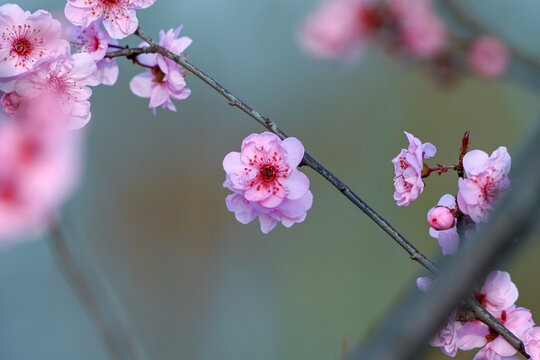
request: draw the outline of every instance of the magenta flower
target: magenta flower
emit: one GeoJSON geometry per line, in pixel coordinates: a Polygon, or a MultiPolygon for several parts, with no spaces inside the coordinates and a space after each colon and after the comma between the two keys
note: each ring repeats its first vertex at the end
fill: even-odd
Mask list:
{"type": "Polygon", "coordinates": [[[19,95],[32,98],[45,94],[47,94],[56,99],[58,105],[63,109],[70,119],[68,126],[74,129],[78,129],[82,127],[89,121],[91,116],[89,99],[92,93],[91,89],[87,86],[93,86],[98,84],[97,80],[95,76],[96,71],[96,67],[95,63],[90,55],[86,53],[79,53],[72,56],[65,55],[42,64],[33,72],[24,77],[16,83],[16,91],[19,95]]]}
{"type": "Polygon", "coordinates": [[[117,39],[122,39],[135,32],[138,26],[138,21],[135,10],[150,7],[156,0],[68,0],[65,9],[65,15],[68,20],[75,25],[83,28],[87,28],[94,22],[100,20],[111,37],[117,39]]]}
{"type": "Polygon", "coordinates": [[[497,38],[492,36],[481,36],[472,44],[468,52],[468,62],[471,69],[479,75],[486,78],[494,78],[502,75],[508,67],[510,60],[510,56],[506,45],[497,38]]]}
{"type": "Polygon", "coordinates": [[[466,179],[459,179],[459,190],[457,199],[460,210],[464,213],[470,216],[473,221],[478,222],[486,221],[489,212],[504,191],[510,187],[510,181],[508,176],[511,165],[511,159],[507,151],[506,147],[500,147],[489,156],[485,152],[478,150],[474,150],[467,153],[463,158],[463,165],[467,175],[466,179]]]}
{"type": "Polygon", "coordinates": [[[456,207],[456,202],[455,197],[449,194],[445,194],[440,199],[437,206],[431,209],[428,213],[428,221],[431,225],[430,218],[430,214],[433,215],[433,211],[437,209],[443,209],[443,213],[442,217],[437,218],[434,216],[437,221],[437,226],[441,227],[441,223],[444,223],[443,230],[438,230],[433,226],[431,226],[429,231],[430,235],[438,240],[438,242],[442,250],[443,255],[452,255],[457,252],[459,245],[459,236],[455,225],[454,216],[451,212],[451,220],[448,212],[456,207]],[[448,226],[451,222],[452,226],[448,226]]]}
{"type": "Polygon", "coordinates": [[[96,63],[97,69],[96,76],[99,84],[110,85],[114,85],[118,79],[119,69],[115,59],[109,59],[104,57],[109,49],[109,44],[113,45],[117,45],[118,41],[110,37],[107,32],[101,29],[98,22],[94,22],[89,27],[85,28],[74,26],[69,27],[66,31],[66,35],[71,39],[74,46],[79,52],[89,53],[96,63]]]}
{"type": "Polygon", "coordinates": [[[422,192],[424,187],[424,183],[422,179],[423,159],[433,157],[437,150],[431,143],[426,143],[422,144],[420,140],[408,132],[404,132],[409,141],[409,145],[408,149],[402,149],[399,155],[392,160],[395,167],[395,174],[394,183],[395,189],[394,198],[397,202],[397,206],[407,206],[413,201],[417,199],[422,192]]]}
{"type": "MultiPolygon", "coordinates": [[[[186,85],[184,78],[185,71],[176,63],[160,54],[144,54],[137,57],[142,66],[149,68],[148,72],[137,75],[130,81],[130,89],[137,96],[150,99],[149,107],[155,110],[159,105],[172,111],[176,111],[176,107],[170,99],[183,100],[190,96],[191,90],[185,87],[186,85]]],[[[188,37],[178,37],[183,26],[181,26],[175,30],[170,29],[167,33],[160,31],[160,45],[177,55],[181,55],[184,50],[191,44],[192,40],[188,37]]],[[[145,42],[139,46],[149,46],[145,42]]]]}
{"type": "Polygon", "coordinates": [[[277,135],[267,132],[260,134],[250,134],[242,143],[241,152],[231,152],[224,159],[223,166],[227,174],[226,181],[229,188],[236,192],[242,192],[246,200],[256,203],[263,207],[271,209],[281,204],[285,199],[292,200],[297,200],[303,197],[309,190],[309,180],[306,175],[296,169],[304,156],[304,147],[298,139],[291,137],[282,141],[277,135]]]}
{"type": "Polygon", "coordinates": [[[306,19],[299,32],[300,43],[306,51],[319,58],[332,60],[341,59],[350,59],[357,55],[369,44],[383,24],[383,17],[379,10],[379,4],[372,0],[326,0],[306,19]]]}
{"type": "MultiPolygon", "coordinates": [[[[502,311],[498,320],[510,331],[519,338],[522,339],[525,332],[533,328],[534,324],[531,313],[528,309],[511,307],[510,309],[502,311]]],[[[485,337],[487,342],[484,348],[477,353],[473,360],[500,360],[506,357],[511,356],[517,353],[517,350],[501,336],[497,333],[491,330],[490,334],[485,337]]]]}
{"type": "Polygon", "coordinates": [[[523,340],[527,354],[531,355],[531,360],[540,360],[540,327],[535,327],[530,329],[525,332],[523,336],[523,340]]]}
{"type": "Polygon", "coordinates": [[[20,75],[35,68],[39,64],[69,50],[69,45],[65,40],[61,40],[61,24],[56,20],[52,18],[51,14],[43,10],[39,10],[32,14],[27,11],[23,11],[18,5],[12,4],[0,5],[0,90],[7,92],[13,91],[15,82],[20,75]]]}
{"type": "MultiPolygon", "coordinates": [[[[265,234],[269,233],[277,224],[278,222],[282,222],[285,227],[290,228],[294,223],[298,223],[304,221],[308,210],[312,207],[313,197],[312,192],[308,190],[301,198],[294,200],[284,199],[277,207],[269,209],[262,206],[255,202],[248,201],[241,192],[231,194],[226,197],[226,204],[229,211],[234,212],[237,220],[243,224],[247,224],[257,218],[259,219],[261,231],[265,234]]],[[[227,187],[227,183],[223,186],[227,187]]]]}

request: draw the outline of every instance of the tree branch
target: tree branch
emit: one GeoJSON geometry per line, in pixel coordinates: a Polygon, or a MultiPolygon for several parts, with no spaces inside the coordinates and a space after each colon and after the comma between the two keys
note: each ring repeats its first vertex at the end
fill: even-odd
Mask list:
{"type": "MultiPolygon", "coordinates": [[[[149,44],[149,47],[128,49],[109,53],[105,56],[111,58],[121,56],[132,57],[144,53],[158,53],[172,60],[199,78],[227,99],[230,105],[240,109],[267,129],[284,140],[288,136],[269,118],[262,115],[230,92],[211,77],[183,58],[162,47],[156,43],[139,28],[134,34],[149,44]]],[[[342,181],[314,158],[309,153],[305,152],[301,165],[308,166],[318,173],[333,185],[348,199],[369,217],[409,254],[411,259],[419,263],[434,274],[438,274],[438,267],[395,229],[391,224],[368,205],[342,181]]],[[[477,317],[491,327],[510,340],[512,345],[516,344],[515,339],[519,340],[507,329],[476,302],[470,299],[469,304],[477,317]]]]}

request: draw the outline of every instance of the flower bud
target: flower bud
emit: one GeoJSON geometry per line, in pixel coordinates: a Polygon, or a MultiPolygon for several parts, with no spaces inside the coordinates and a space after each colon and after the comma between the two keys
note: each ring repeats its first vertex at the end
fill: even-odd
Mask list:
{"type": "Polygon", "coordinates": [[[447,230],[451,228],[455,225],[455,219],[454,215],[451,210],[447,207],[443,206],[436,206],[430,210],[427,217],[428,222],[432,228],[439,231],[443,230],[447,230]]]}

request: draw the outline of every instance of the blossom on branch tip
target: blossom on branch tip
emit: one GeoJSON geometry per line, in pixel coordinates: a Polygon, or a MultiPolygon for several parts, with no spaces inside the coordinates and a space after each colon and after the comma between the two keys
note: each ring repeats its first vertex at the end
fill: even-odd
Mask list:
{"type": "Polygon", "coordinates": [[[399,155],[392,160],[395,168],[395,174],[394,183],[395,189],[394,198],[397,202],[397,206],[408,206],[412,201],[416,200],[423,190],[424,186],[424,181],[422,180],[423,160],[434,156],[437,150],[435,146],[430,143],[423,143],[417,138],[408,132],[404,132],[409,141],[409,145],[408,149],[402,149],[399,155]]]}
{"type": "Polygon", "coordinates": [[[518,290],[515,284],[511,280],[509,273],[500,271],[493,271],[488,276],[480,292],[476,295],[477,299],[482,305],[487,310],[495,316],[498,316],[502,311],[511,307],[514,305],[518,298],[518,290]]]}
{"type": "Polygon", "coordinates": [[[492,36],[482,36],[475,40],[468,51],[467,57],[469,65],[474,72],[485,78],[494,78],[502,75],[508,67],[510,60],[509,52],[505,44],[497,38],[492,36]]]}
{"type": "MultiPolygon", "coordinates": [[[[154,109],[160,106],[176,112],[176,108],[171,99],[178,100],[184,100],[191,94],[191,90],[185,87],[186,85],[184,78],[185,74],[185,70],[178,64],[160,54],[142,54],[137,57],[138,63],[144,67],[149,68],[149,71],[138,75],[133,78],[130,83],[130,89],[137,96],[150,99],[149,107],[154,109]]],[[[175,54],[180,56],[192,41],[189,37],[178,37],[182,28],[182,25],[175,30],[171,29],[166,33],[160,30],[160,38],[159,45],[165,48],[175,54]]],[[[148,46],[148,43],[143,43],[139,46],[148,46]]]]}
{"type": "Polygon", "coordinates": [[[0,5],[0,91],[9,92],[14,91],[15,81],[23,74],[32,70],[39,64],[67,51],[69,47],[68,43],[60,38],[62,32],[60,22],[54,19],[50,13],[43,10],[38,10],[32,14],[21,9],[18,5],[12,4],[0,5]]]}
{"type": "Polygon", "coordinates": [[[474,150],[467,153],[463,158],[463,163],[464,169],[467,175],[466,179],[459,178],[458,182],[459,190],[457,199],[460,210],[471,217],[474,222],[482,222],[486,220],[489,212],[500,197],[510,187],[509,173],[511,165],[511,159],[505,146],[501,146],[489,156],[485,152],[478,150],[474,150]]]}
{"type": "Polygon", "coordinates": [[[304,154],[304,147],[298,139],[290,137],[282,141],[277,135],[267,132],[260,134],[250,134],[242,143],[241,152],[230,152],[223,161],[223,166],[227,176],[223,186],[235,192],[227,197],[227,206],[230,211],[234,211],[238,220],[245,224],[258,217],[261,224],[261,229],[264,233],[268,232],[280,221],[287,227],[304,220],[307,212],[312,204],[313,197],[309,189],[309,178],[296,168],[300,163],[304,154]]]}
{"type": "Polygon", "coordinates": [[[135,10],[150,7],[156,0],[68,0],[64,12],[67,19],[76,26],[80,26],[86,28],[96,21],[102,22],[106,30],[111,37],[117,39],[122,39],[135,32],[138,26],[138,21],[135,10]]]}

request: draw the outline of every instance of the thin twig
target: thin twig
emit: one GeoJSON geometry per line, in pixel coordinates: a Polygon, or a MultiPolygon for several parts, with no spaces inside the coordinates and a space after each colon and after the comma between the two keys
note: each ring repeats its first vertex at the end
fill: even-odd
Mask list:
{"type": "MultiPolygon", "coordinates": [[[[158,53],[172,60],[199,78],[227,99],[230,105],[240,109],[273,133],[285,140],[287,136],[271,119],[262,115],[223,87],[211,77],[183,58],[162,47],[156,43],[139,28],[134,34],[148,43],[149,47],[129,49],[108,53],[107,57],[125,56],[129,58],[144,53],[158,53]]],[[[301,164],[310,167],[322,176],[338,189],[341,193],[375,222],[380,227],[410,255],[411,259],[419,263],[432,273],[437,274],[439,270],[437,266],[405,238],[381,216],[369,206],[342,181],[314,158],[306,151],[301,164]]],[[[471,300],[469,304],[475,313],[483,317],[482,321],[495,330],[500,330],[502,335],[506,333],[512,335],[513,334],[478,304],[471,300]]],[[[511,335],[507,337],[513,339],[511,335]]]]}

